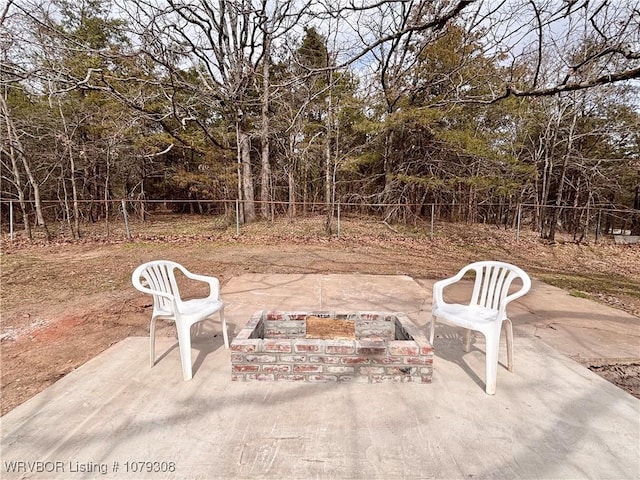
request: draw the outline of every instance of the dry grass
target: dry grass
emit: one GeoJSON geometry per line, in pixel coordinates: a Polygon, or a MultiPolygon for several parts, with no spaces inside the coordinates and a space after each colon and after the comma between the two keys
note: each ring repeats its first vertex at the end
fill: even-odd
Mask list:
{"type": "Polygon", "coordinates": [[[113,220],[107,238],[104,224],[84,225],[82,240],[72,240],[60,226],[54,242],[46,243],[40,231],[35,241],[26,241],[21,234],[13,241],[3,234],[1,264],[2,413],[6,412],[116,342],[128,336],[148,334],[148,299],[134,291],[130,283],[131,271],[142,262],[159,258],[173,259],[193,270],[216,275],[224,283],[234,276],[245,273],[336,273],[403,274],[418,278],[441,278],[455,272],[466,263],[482,259],[502,260],[521,266],[534,277],[549,282],[574,294],[606,303],[640,317],[640,245],[616,245],[608,238],[597,244],[576,244],[567,240],[549,244],[540,241],[534,232],[522,230],[517,239],[515,229],[504,230],[493,226],[438,223],[432,233],[428,223],[409,225],[387,225],[374,218],[342,218],[339,234],[327,235],[324,229],[324,217],[308,217],[292,221],[281,219],[242,226],[238,236],[235,224],[222,217],[206,217],[157,214],[146,223],[131,223],[132,241],[127,241],[123,225],[113,220]]]}

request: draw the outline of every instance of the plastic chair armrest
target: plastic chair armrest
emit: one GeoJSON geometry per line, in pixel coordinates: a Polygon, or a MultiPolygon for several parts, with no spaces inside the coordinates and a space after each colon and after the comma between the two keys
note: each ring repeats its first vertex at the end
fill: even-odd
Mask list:
{"type": "Polygon", "coordinates": [[[459,281],[464,275],[465,271],[462,271],[452,277],[435,282],[433,286],[433,306],[441,305],[446,303],[443,298],[443,294],[445,287],[453,284],[459,281]]]}
{"type": "Polygon", "coordinates": [[[523,289],[519,290],[519,291],[505,297],[503,304],[506,307],[507,304],[523,296],[527,293],[527,290],[523,289]]]}
{"type": "Polygon", "coordinates": [[[519,290],[511,294],[506,296],[503,303],[504,303],[505,307],[508,303],[521,297],[528,293],[531,288],[531,281],[529,277],[520,277],[523,285],[519,290]]]}
{"type": "Polygon", "coordinates": [[[209,284],[210,292],[207,298],[211,299],[220,300],[220,284],[219,279],[215,277],[192,273],[185,269],[182,269],[183,273],[189,278],[198,281],[204,282],[209,284]]]}
{"type": "Polygon", "coordinates": [[[155,290],[154,290],[146,286],[139,282],[135,284],[136,288],[140,291],[151,295],[164,297],[169,299],[170,300],[174,301],[175,299],[174,295],[168,293],[155,290]]]}

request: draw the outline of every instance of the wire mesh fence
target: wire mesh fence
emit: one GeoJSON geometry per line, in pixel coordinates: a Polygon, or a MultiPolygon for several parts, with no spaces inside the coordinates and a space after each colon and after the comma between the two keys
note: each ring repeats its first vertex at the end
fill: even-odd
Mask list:
{"type": "MultiPolygon", "coordinates": [[[[320,226],[314,234],[340,237],[348,233],[354,219],[376,222],[397,233],[410,231],[432,239],[438,235],[438,226],[444,223],[462,223],[491,225],[511,231],[517,241],[524,232],[533,232],[544,238],[556,232],[577,242],[600,242],[603,238],[640,236],[640,210],[633,209],[590,206],[564,206],[511,203],[448,204],[438,203],[404,204],[352,202],[335,202],[329,205],[323,202],[244,202],[239,200],[147,199],[124,200],[82,200],[72,207],[64,202],[52,201],[41,202],[42,214],[45,220],[47,234],[50,238],[82,236],[80,230],[90,230],[95,235],[111,239],[125,238],[131,240],[141,232],[153,232],[152,224],[160,224],[155,234],[190,235],[204,235],[223,232],[236,236],[252,234],[249,225],[256,222],[273,222],[285,220],[289,223],[289,231],[295,232],[297,223],[301,230],[309,230],[309,223],[303,219],[317,218],[320,226]],[[179,215],[182,219],[179,232],[172,229],[169,215],[179,215]],[[193,222],[193,228],[184,228],[189,221],[193,222]]],[[[24,235],[26,219],[37,237],[45,227],[36,224],[35,203],[1,199],[0,204],[1,233],[4,239],[13,240],[24,235]]]]}

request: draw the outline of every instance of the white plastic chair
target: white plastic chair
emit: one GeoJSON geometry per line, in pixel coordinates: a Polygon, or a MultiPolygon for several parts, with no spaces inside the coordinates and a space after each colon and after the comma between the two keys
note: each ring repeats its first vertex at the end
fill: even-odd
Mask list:
{"type": "Polygon", "coordinates": [[[508,370],[513,372],[513,334],[512,323],[507,316],[506,309],[508,303],[526,294],[531,289],[531,279],[522,269],[507,263],[494,261],[481,261],[465,266],[454,277],[436,282],[433,287],[433,300],[430,341],[433,346],[436,320],[447,324],[466,328],[464,347],[465,353],[470,350],[472,331],[482,332],[486,341],[486,393],[495,395],[500,336],[503,322],[506,326],[505,331],[507,347],[508,370]],[[444,288],[461,280],[468,271],[475,271],[475,281],[471,298],[468,304],[446,303],[443,298],[444,288]],[[514,279],[520,279],[523,286],[509,294],[509,290],[514,279]]]}
{"type": "Polygon", "coordinates": [[[224,315],[224,305],[220,297],[220,284],[218,278],[191,273],[183,266],[175,262],[163,260],[157,260],[140,265],[132,274],[132,282],[135,288],[153,296],[154,303],[150,327],[150,363],[152,368],[155,364],[155,325],[157,318],[175,322],[176,326],[184,380],[190,380],[192,376],[191,351],[191,326],[205,319],[214,313],[219,312],[222,328],[225,348],[229,348],[228,336],[226,322],[224,315]],[[209,297],[183,301],[180,296],[175,274],[176,269],[181,271],[187,278],[209,284],[209,297]]]}

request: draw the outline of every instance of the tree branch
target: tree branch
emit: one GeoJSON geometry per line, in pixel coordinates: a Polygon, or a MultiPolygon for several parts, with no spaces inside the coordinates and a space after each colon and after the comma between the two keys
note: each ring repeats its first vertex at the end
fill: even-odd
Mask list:
{"type": "Polygon", "coordinates": [[[632,80],[640,77],[640,67],[632,69],[605,75],[581,82],[575,82],[544,88],[528,90],[521,90],[517,89],[512,86],[508,86],[504,95],[493,100],[492,102],[506,98],[510,96],[523,97],[535,97],[548,96],[560,93],[574,91],[582,90],[602,85],[610,84],[618,82],[632,80]]]}

